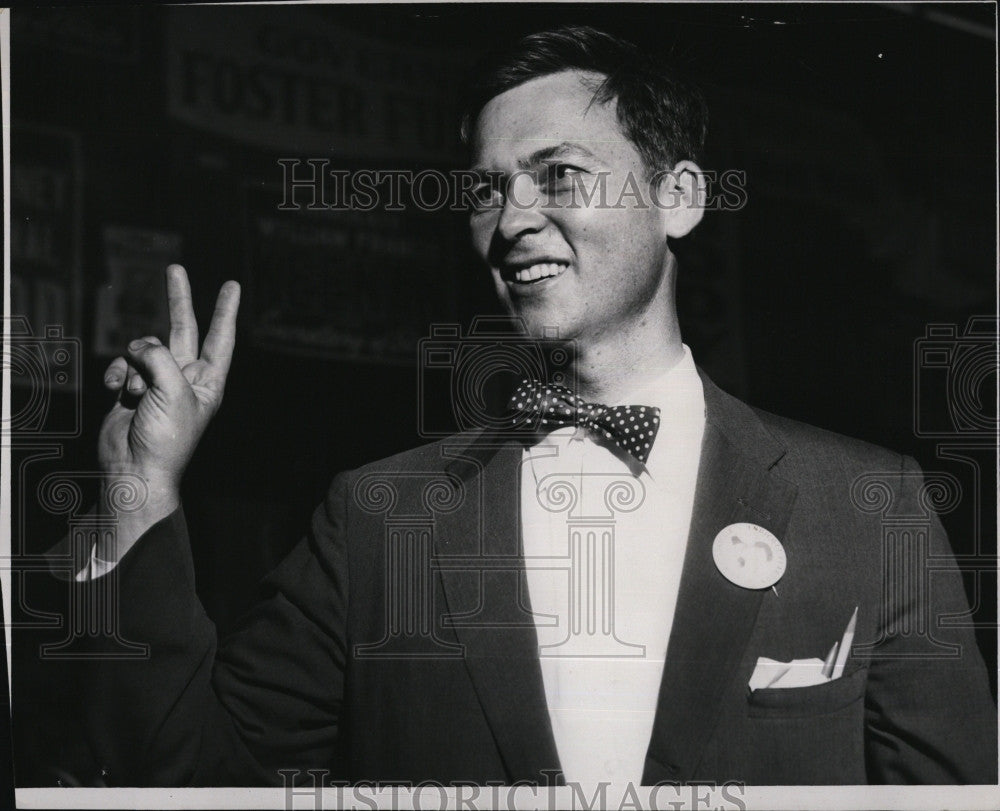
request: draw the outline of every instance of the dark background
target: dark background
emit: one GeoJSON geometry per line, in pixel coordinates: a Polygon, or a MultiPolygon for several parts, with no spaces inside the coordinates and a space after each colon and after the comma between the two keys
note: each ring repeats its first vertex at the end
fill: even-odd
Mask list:
{"type": "MultiPolygon", "coordinates": [[[[14,303],[39,337],[46,325],[63,324],[63,338],[78,339],[80,386],[49,386],[47,421],[66,430],[31,426],[15,450],[15,554],[36,555],[61,537],[67,518],[42,509],[32,493],[47,472],[95,470],[96,430],[111,401],[100,383],[107,361],[97,337],[111,319],[154,322],[160,282],[146,280],[126,294],[112,289],[107,226],[153,230],[151,266],[170,233],[192,280],[199,322],[206,327],[218,286],[229,277],[244,282],[241,334],[223,406],[202,442],[185,480],[185,500],[202,602],[223,631],[248,606],[257,582],[297,540],[334,473],[421,444],[421,415],[448,410],[447,376],[422,392],[419,342],[433,322],[469,324],[472,316],[494,312],[490,285],[466,246],[462,214],[283,214],[279,158],[327,158],[344,168],[460,167],[463,161],[452,126],[458,79],[499,39],[563,23],[594,24],[659,51],[701,82],[712,109],[706,169],[745,171],[748,203],[739,211],[715,212],[678,248],[683,331],[696,359],[720,385],[756,406],[914,455],[926,470],[950,472],[962,488],[959,503],[943,518],[964,568],[982,649],[996,672],[995,320],[968,336],[969,317],[994,314],[996,252],[995,22],[993,5],[436,5],[238,8],[16,8],[12,16],[12,271],[21,285],[14,303]],[[282,69],[322,74],[322,56],[310,48],[337,33],[392,49],[450,56],[456,67],[449,81],[384,62],[389,84],[428,99],[395,138],[333,122],[346,135],[325,151],[316,150],[316,132],[287,126],[267,143],[225,88],[220,98],[230,125],[210,129],[175,114],[168,66],[190,37],[220,24],[233,31],[291,30],[304,38],[282,69]],[[303,234],[323,235],[330,223],[355,241],[350,250],[324,249],[319,238],[291,251],[261,235],[260,219],[285,217],[303,234]],[[60,176],[67,195],[54,202],[32,192],[38,168],[60,176]],[[376,240],[395,233],[400,247],[392,256],[357,246],[374,222],[376,240]],[[942,354],[920,355],[929,325],[943,325],[942,354]],[[355,343],[323,339],[330,322],[346,323],[355,343]],[[287,331],[297,313],[315,329],[303,338],[287,331]],[[100,314],[100,296],[112,296],[114,315],[100,314]],[[291,317],[275,330],[273,305],[291,317]]],[[[15,578],[14,659],[14,738],[19,785],[52,784],[57,767],[69,775],[89,773],[85,754],[73,741],[72,679],[55,683],[70,664],[39,661],[35,602],[42,578],[28,567],[15,578]]],[[[384,93],[346,67],[339,76],[368,105],[384,105],[384,93]]],[[[81,478],[84,503],[93,496],[93,480],[81,478]]],[[[15,415],[29,393],[14,387],[15,415]]],[[[58,642],[64,628],[41,633],[58,642]]]]}

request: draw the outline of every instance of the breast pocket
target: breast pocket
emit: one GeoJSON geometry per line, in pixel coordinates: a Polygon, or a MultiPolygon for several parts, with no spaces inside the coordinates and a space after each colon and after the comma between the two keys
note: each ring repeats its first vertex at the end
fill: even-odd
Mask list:
{"type": "Polygon", "coordinates": [[[763,688],[750,692],[748,698],[748,715],[752,718],[793,718],[818,716],[838,712],[863,699],[867,675],[867,668],[860,668],[840,678],[822,684],[795,688],[763,688]]]}

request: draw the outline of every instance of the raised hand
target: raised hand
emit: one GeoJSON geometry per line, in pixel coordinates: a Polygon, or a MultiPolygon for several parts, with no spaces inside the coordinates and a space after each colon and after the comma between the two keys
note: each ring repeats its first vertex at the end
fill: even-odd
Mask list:
{"type": "Polygon", "coordinates": [[[104,420],[99,434],[98,457],[107,482],[124,473],[142,476],[150,490],[146,523],[163,517],[178,506],[180,480],[203,432],[221,404],[234,347],[240,288],[235,281],[226,282],[219,292],[212,320],[199,355],[198,332],[187,274],[182,266],[172,264],[166,270],[170,325],[169,349],[153,336],[131,341],[124,356],[114,359],[105,373],[105,385],[120,396],[104,420]]]}

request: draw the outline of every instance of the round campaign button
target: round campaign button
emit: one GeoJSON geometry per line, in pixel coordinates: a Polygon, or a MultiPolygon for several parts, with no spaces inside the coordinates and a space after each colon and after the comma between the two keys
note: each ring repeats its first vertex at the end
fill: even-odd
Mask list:
{"type": "Polygon", "coordinates": [[[758,525],[750,523],[735,523],[728,526],[718,533],[713,544],[713,557],[719,571],[730,581],[738,586],[749,589],[763,589],[773,586],[782,576],[786,567],[786,555],[781,543],[772,533],[758,525]]]}

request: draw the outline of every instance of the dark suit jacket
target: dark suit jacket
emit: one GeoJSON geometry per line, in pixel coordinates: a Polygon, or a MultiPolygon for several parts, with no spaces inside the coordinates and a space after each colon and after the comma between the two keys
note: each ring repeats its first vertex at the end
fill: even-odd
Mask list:
{"type": "MultiPolygon", "coordinates": [[[[94,660],[82,667],[90,743],[111,784],[280,784],[279,769],[329,769],[331,777],[351,780],[472,782],[557,781],[562,777],[546,707],[518,539],[520,443],[477,432],[428,445],[337,477],[312,522],[312,531],[265,582],[266,596],[222,644],[197,599],[183,516],[180,511],[153,528],[119,565],[121,636],[151,645],[146,661],[94,660]]],[[[751,409],[705,381],[707,421],[688,547],[643,782],[707,780],[762,784],[997,783],[996,714],[984,665],[971,631],[955,620],[969,615],[962,581],[915,462],[888,451],[751,409]],[[762,525],[782,540],[789,563],[776,591],[733,586],[715,567],[710,546],[722,527],[743,521],[762,525]],[[757,659],[823,658],[858,606],[855,648],[842,678],[820,686],[749,691],[747,685],[757,659]]],[[[75,586],[77,598],[94,599],[102,581],[75,586]]]]}

